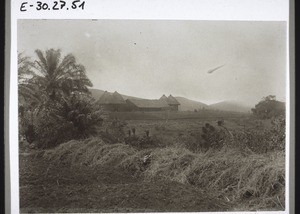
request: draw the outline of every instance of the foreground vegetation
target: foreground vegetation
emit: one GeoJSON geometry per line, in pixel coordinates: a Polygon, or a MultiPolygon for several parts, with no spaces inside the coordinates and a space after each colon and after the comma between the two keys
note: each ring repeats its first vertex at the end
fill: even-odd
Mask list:
{"type": "Polygon", "coordinates": [[[19,54],[19,97],[20,199],[22,212],[136,212],[159,211],[194,211],[285,210],[285,133],[284,104],[276,101],[274,96],[266,96],[252,109],[253,115],[214,111],[173,113],[168,112],[144,113],[105,113],[90,95],[88,88],[92,85],[85,73],[84,67],[76,63],[75,57],[71,54],[61,57],[61,51],[51,49],[44,52],[37,50],[37,61],[19,54]]]}
{"type": "Polygon", "coordinates": [[[225,121],[225,128],[216,126],[212,121],[208,123],[204,121],[169,121],[167,125],[159,126],[162,121],[130,121],[126,123],[114,120],[98,131],[98,137],[93,137],[82,140],[72,140],[51,149],[30,151],[27,156],[21,155],[24,167],[21,172],[21,206],[30,210],[47,211],[51,210],[67,212],[73,212],[82,207],[95,212],[107,211],[111,212],[138,211],[187,211],[262,210],[284,210],[285,204],[285,163],[284,142],[282,138],[284,134],[284,119],[269,120],[264,126],[263,133],[251,132],[252,126],[256,126],[255,120],[245,119],[250,130],[238,129],[238,125],[242,119],[225,121]],[[60,200],[71,203],[69,207],[62,204],[49,207],[38,197],[33,201],[32,197],[37,194],[58,194],[60,200]],[[176,192],[178,187],[186,189],[182,196],[174,195],[169,192],[162,194],[156,191],[166,185],[176,192]],[[203,130],[195,127],[206,127],[207,123],[216,130],[206,132],[208,136],[220,136],[206,141],[202,138],[203,130]],[[102,201],[96,193],[90,190],[97,184],[98,191],[108,200],[102,201]],[[44,189],[34,190],[35,186],[47,186],[48,181],[52,181],[53,185],[44,189]],[[131,132],[130,137],[126,130],[131,129],[135,127],[135,134],[131,132]],[[116,186],[118,190],[104,190],[104,188],[116,186]],[[180,135],[177,130],[190,130],[180,135]],[[31,160],[30,164],[25,167],[25,160],[31,160]],[[159,201],[164,200],[169,201],[163,205],[159,201]],[[218,145],[214,144],[218,138],[218,142],[224,140],[218,145]],[[258,149],[252,146],[262,144],[258,149]],[[267,133],[274,135],[272,140],[267,133]],[[40,170],[32,170],[31,167],[36,167],[40,170]],[[141,193],[144,198],[138,198],[141,193]],[[148,200],[154,200],[150,205],[148,200]],[[149,126],[155,128],[149,130],[149,126]],[[185,197],[189,198],[189,203],[185,197]],[[103,205],[107,203],[112,205],[103,205]]]}

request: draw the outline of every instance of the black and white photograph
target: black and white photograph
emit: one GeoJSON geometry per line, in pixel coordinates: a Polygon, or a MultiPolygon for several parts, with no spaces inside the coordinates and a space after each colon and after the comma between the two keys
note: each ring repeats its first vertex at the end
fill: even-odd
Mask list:
{"type": "Polygon", "coordinates": [[[75,213],[206,212],[285,211],[287,206],[286,142],[287,68],[287,21],[180,20],[73,19],[17,19],[18,112],[19,191],[20,213],[75,213]]]}
{"type": "Polygon", "coordinates": [[[240,21],[110,20],[34,20],[18,20],[18,95],[19,141],[19,179],[20,211],[26,213],[45,212],[49,213],[64,212],[198,212],[253,211],[284,211],[286,206],[286,176],[285,172],[286,116],[286,22],[240,21]]]}

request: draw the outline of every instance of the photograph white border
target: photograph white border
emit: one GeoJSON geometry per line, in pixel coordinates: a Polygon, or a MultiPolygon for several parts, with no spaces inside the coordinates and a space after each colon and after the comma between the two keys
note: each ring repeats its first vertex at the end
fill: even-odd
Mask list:
{"type": "MultiPolygon", "coordinates": [[[[289,33],[289,0],[283,0],[200,0],[165,0],[161,1],[157,0],[86,0],[85,9],[80,11],[70,10],[67,12],[63,10],[59,11],[43,11],[29,10],[25,12],[20,11],[21,0],[11,0],[11,32],[10,55],[10,70],[9,77],[10,81],[9,88],[10,93],[9,100],[9,140],[10,176],[11,180],[10,189],[10,213],[19,213],[19,196],[18,139],[18,106],[17,63],[17,20],[20,19],[126,19],[149,20],[214,20],[265,21],[287,21],[287,37],[286,46],[287,44],[286,69],[287,73],[286,78],[286,134],[286,210],[273,212],[246,212],[249,213],[289,213],[289,177],[290,143],[290,96],[289,33]]],[[[29,2],[35,2],[37,1],[27,0],[29,2]]],[[[238,213],[236,212],[225,212],[228,213],[238,213]]],[[[213,212],[216,213],[224,213],[222,212],[213,212]]]]}

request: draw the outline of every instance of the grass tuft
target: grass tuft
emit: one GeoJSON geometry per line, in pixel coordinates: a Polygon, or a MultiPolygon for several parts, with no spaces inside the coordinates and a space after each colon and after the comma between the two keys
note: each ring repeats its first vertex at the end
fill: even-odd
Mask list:
{"type": "Polygon", "coordinates": [[[127,145],[121,144],[108,144],[104,143],[101,139],[97,138],[88,138],[90,139],[79,141],[73,140],[66,143],[62,144],[55,148],[44,153],[44,157],[54,163],[65,164],[69,164],[72,166],[76,166],[81,165],[93,167],[98,166],[111,165],[115,162],[120,161],[136,153],[135,149],[127,145]]]}

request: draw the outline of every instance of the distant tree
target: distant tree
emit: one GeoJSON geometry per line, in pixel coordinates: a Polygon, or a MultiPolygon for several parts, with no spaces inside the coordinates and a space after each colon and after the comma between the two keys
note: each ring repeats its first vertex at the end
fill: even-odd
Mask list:
{"type": "Polygon", "coordinates": [[[281,116],[285,114],[285,103],[281,102],[276,100],[276,96],[274,95],[269,95],[269,96],[262,98],[262,99],[259,103],[254,106],[256,107],[251,109],[254,115],[261,119],[269,119],[269,118],[281,116]]]}

